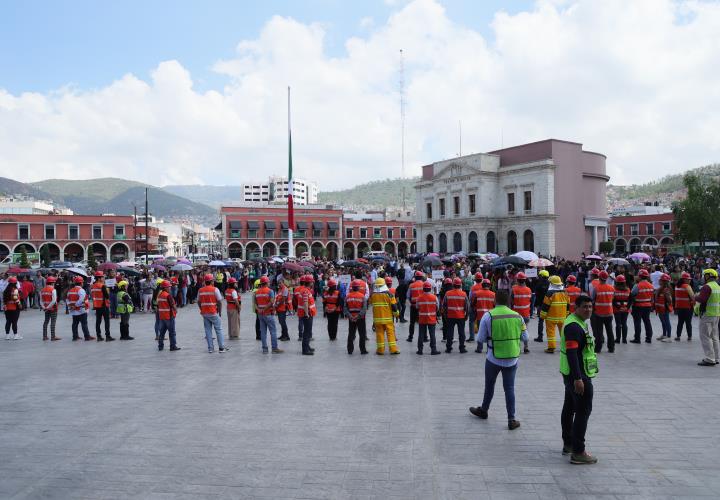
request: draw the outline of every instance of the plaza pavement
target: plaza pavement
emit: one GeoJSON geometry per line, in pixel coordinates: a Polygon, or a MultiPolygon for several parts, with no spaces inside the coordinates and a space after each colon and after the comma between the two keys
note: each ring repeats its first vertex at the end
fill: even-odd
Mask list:
{"type": "MultiPolygon", "coordinates": [[[[131,321],[132,342],[71,342],[69,315],[58,316],[59,342],[42,342],[40,312],[23,312],[19,321],[24,341],[0,341],[0,364],[4,378],[0,391],[0,498],[178,499],[263,498],[393,499],[681,498],[720,497],[720,366],[706,369],[695,364],[703,356],[697,332],[693,341],[619,346],[614,355],[602,354],[587,438],[588,449],[600,458],[596,466],[571,466],[561,452],[559,417],[563,394],[557,356],[543,353],[540,345],[531,341],[532,354],[522,357],[516,383],[518,430],[508,431],[500,379],[487,422],[470,415],[467,408],[481,403],[484,355],[472,353],[420,357],[406,340],[407,324],[399,325],[401,355],[389,356],[370,355],[346,355],[347,322],[342,320],[338,342],[329,343],[322,318],[315,323],[315,357],[301,356],[294,317],[290,319],[292,338],[281,355],[263,355],[255,338],[251,313],[243,311],[241,336],[228,354],[207,354],[196,306],[182,309],[178,317],[179,352],[156,351],[151,315],[134,314],[131,321]]],[[[119,336],[118,320],[112,321],[113,336],[119,336]]]]}

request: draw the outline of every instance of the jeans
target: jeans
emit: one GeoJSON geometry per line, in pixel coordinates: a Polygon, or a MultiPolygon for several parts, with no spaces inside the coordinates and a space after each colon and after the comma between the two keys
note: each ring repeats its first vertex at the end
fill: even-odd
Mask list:
{"type": "Polygon", "coordinates": [[[303,318],[299,316],[298,317],[298,339],[301,340],[302,340],[303,336],[304,326],[303,318]]]}
{"type": "Polygon", "coordinates": [[[305,316],[299,319],[302,326],[302,352],[310,352],[310,340],[312,337],[313,316],[305,316]]]}
{"type": "Polygon", "coordinates": [[[159,320],[160,322],[158,340],[158,346],[159,350],[163,350],[163,345],[165,333],[167,332],[169,333],[170,347],[171,349],[176,347],[176,338],[175,321],[175,317],[167,320],[159,320]]]}
{"type": "Polygon", "coordinates": [[[271,342],[272,349],[277,349],[278,347],[275,319],[274,315],[259,315],[259,319],[261,332],[261,339],[263,352],[268,350],[267,341],[267,333],[268,329],[270,330],[271,342]]]}
{"type": "Polygon", "coordinates": [[[650,315],[651,309],[648,307],[640,307],[634,306],[632,309],[632,313],[634,328],[634,340],[639,342],[641,334],[641,320],[645,330],[645,335],[646,341],[651,341],[653,332],[652,331],[652,326],[650,320],[650,315]]]}
{"type": "Polygon", "coordinates": [[[417,352],[422,353],[423,351],[423,340],[429,335],[431,352],[436,352],[436,335],[435,337],[436,324],[419,324],[419,329],[417,345],[417,352]]]}
{"type": "Polygon", "coordinates": [[[459,340],[459,347],[460,351],[465,351],[465,320],[458,318],[447,318],[446,347],[446,352],[450,352],[452,349],[452,342],[453,342],[455,326],[457,325],[458,334],[459,340]]]}
{"type": "Polygon", "coordinates": [[[116,316],[115,312],[117,307],[117,293],[112,291],[109,293],[110,305],[110,314],[112,318],[115,318],[116,316]]]}
{"type": "Polygon", "coordinates": [[[182,290],[182,301],[181,306],[185,306],[187,303],[187,287],[182,287],[181,292],[182,290]]]}
{"type": "Polygon", "coordinates": [[[96,320],[95,321],[95,331],[98,338],[101,336],[101,324],[104,320],[104,327],[105,335],[108,336],[110,335],[110,310],[106,307],[103,307],[95,309],[96,320]]]}
{"type": "Polygon", "coordinates": [[[681,337],[683,329],[684,324],[686,328],[688,340],[692,338],[692,309],[676,309],[678,320],[676,335],[679,339],[681,337]]]}
{"type": "Polygon", "coordinates": [[[349,354],[352,354],[354,350],[354,342],[356,334],[356,331],[359,337],[359,347],[361,353],[367,353],[366,346],[367,334],[366,325],[366,321],[363,316],[355,321],[349,320],[349,329],[347,343],[347,350],[349,354]]]}
{"type": "Polygon", "coordinates": [[[224,349],[224,343],[221,319],[217,313],[213,315],[204,315],[203,318],[204,327],[208,350],[212,350],[214,349],[212,332],[214,327],[219,349],[224,349]]]}
{"type": "Polygon", "coordinates": [[[658,313],[659,318],[661,322],[662,328],[662,337],[671,337],[672,327],[670,321],[669,312],[666,311],[662,313],[658,313]]]}
{"type": "Polygon", "coordinates": [[[87,319],[87,312],[80,315],[72,315],[72,324],[71,328],[74,340],[79,338],[78,331],[78,325],[81,325],[85,340],[89,340],[90,336],[87,319]]]}
{"type": "Polygon", "coordinates": [[[626,342],[627,338],[628,326],[627,324],[628,314],[627,312],[619,312],[614,314],[615,324],[615,343],[626,342]]]}
{"type": "Polygon", "coordinates": [[[287,339],[289,338],[289,334],[286,320],[287,312],[277,312],[277,316],[278,322],[280,326],[281,332],[281,338],[287,339]]]}
{"type": "Polygon", "coordinates": [[[503,384],[508,420],[514,420],[515,416],[515,401],[514,382],[517,369],[517,364],[510,367],[502,367],[486,359],[485,366],[485,385],[484,396],[481,408],[487,411],[488,410],[494,395],[495,384],[498,374],[502,373],[503,384]]]}
{"type": "Polygon", "coordinates": [[[591,380],[583,377],[584,391],[583,395],[576,394],[574,390],[574,383],[567,374],[563,376],[565,391],[564,403],[561,414],[562,437],[564,445],[571,445],[573,454],[582,454],[585,450],[585,436],[589,417],[592,411],[593,387],[591,380]]]}

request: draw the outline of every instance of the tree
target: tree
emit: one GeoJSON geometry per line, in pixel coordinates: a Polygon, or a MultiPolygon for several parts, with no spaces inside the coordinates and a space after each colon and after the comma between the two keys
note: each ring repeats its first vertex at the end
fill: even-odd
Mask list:
{"type": "Polygon", "coordinates": [[[40,249],[40,255],[42,263],[44,267],[49,267],[51,262],[50,258],[50,254],[49,250],[48,245],[43,245],[40,249]]]}
{"type": "Polygon", "coordinates": [[[720,206],[720,183],[713,179],[704,179],[695,174],[686,174],[683,178],[683,183],[687,191],[687,197],[683,200],[675,203],[673,209],[678,237],[685,243],[695,241],[699,242],[701,248],[705,247],[705,242],[720,238],[720,223],[717,216],[720,206]]]}
{"type": "Polygon", "coordinates": [[[97,264],[94,253],[94,246],[92,245],[91,244],[88,250],[88,257],[87,261],[88,263],[88,267],[94,270],[97,266],[97,264]]]}
{"type": "Polygon", "coordinates": [[[31,267],[30,263],[28,260],[27,252],[25,248],[21,249],[21,254],[19,262],[19,267],[22,268],[26,269],[31,267]]]}
{"type": "Polygon", "coordinates": [[[614,243],[611,241],[604,241],[599,243],[599,251],[606,254],[613,252],[614,248],[614,243]]]}

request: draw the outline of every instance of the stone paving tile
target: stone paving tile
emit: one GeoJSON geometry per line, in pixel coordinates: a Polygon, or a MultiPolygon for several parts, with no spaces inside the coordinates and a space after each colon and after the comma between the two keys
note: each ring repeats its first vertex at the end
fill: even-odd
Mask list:
{"type": "MultiPolygon", "coordinates": [[[[451,353],[435,357],[414,355],[414,347],[404,341],[408,325],[399,325],[400,357],[346,355],[347,324],[341,321],[339,342],[328,342],[322,317],[315,324],[315,357],[301,357],[296,339],[283,344],[283,355],[262,355],[251,328],[254,319],[244,310],[242,340],[228,342],[232,349],[228,354],[206,354],[197,309],[181,309],[178,324],[181,352],[155,351],[151,315],[133,314],[131,328],[135,342],[69,342],[69,317],[60,315],[58,327],[63,342],[42,343],[38,311],[23,312],[20,323],[24,341],[0,341],[0,364],[7,375],[0,402],[0,498],[184,499],[255,498],[401,499],[562,498],[720,498],[720,438],[714,431],[720,411],[720,370],[695,366],[702,355],[699,341],[618,346],[615,354],[601,354],[592,415],[588,430],[588,448],[601,459],[595,467],[572,467],[561,454],[559,416],[563,395],[556,357],[543,354],[540,344],[531,343],[532,354],[522,358],[516,381],[517,413],[523,427],[507,431],[502,387],[498,384],[488,420],[480,421],[466,411],[481,401],[484,355],[451,353]]],[[[291,318],[291,332],[295,337],[296,321],[291,318]]]]}

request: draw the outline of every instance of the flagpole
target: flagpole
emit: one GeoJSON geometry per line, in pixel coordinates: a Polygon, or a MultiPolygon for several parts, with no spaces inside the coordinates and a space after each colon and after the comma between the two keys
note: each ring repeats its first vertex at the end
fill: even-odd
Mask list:
{"type": "Polygon", "coordinates": [[[294,220],[293,194],[294,188],[293,184],[292,163],[292,151],[291,128],[290,94],[290,86],[288,86],[288,156],[288,220],[288,257],[294,257],[294,244],[293,240],[294,220]]]}

